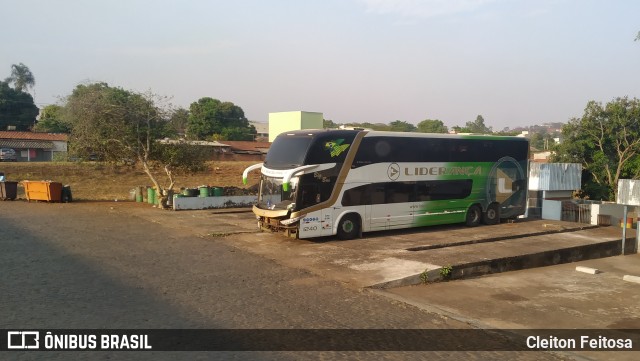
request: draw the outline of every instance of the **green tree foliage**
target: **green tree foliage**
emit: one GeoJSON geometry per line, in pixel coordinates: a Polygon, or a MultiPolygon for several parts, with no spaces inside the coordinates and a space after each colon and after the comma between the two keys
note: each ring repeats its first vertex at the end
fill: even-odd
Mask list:
{"type": "Polygon", "coordinates": [[[22,63],[18,64],[13,64],[11,67],[11,75],[5,80],[9,83],[14,85],[14,89],[19,92],[26,92],[35,85],[35,78],[28,67],[22,63]]]}
{"type": "Polygon", "coordinates": [[[166,125],[165,130],[165,137],[175,138],[182,135],[185,135],[187,127],[189,115],[189,110],[182,108],[178,108],[173,111],[166,125]]]}
{"type": "Polygon", "coordinates": [[[553,136],[546,132],[535,132],[530,137],[530,146],[534,149],[540,151],[546,150],[550,150],[554,143],[553,136]]]}
{"type": "Polygon", "coordinates": [[[335,129],[339,128],[339,125],[335,123],[331,120],[325,119],[323,119],[323,128],[326,129],[335,129]]]}
{"type": "Polygon", "coordinates": [[[412,132],[416,130],[416,126],[412,124],[405,121],[396,120],[389,123],[389,125],[390,129],[388,130],[399,132],[412,132]]]}
{"type": "Polygon", "coordinates": [[[441,120],[426,119],[417,124],[417,131],[424,133],[448,133],[448,129],[441,120]]]}
{"type": "Polygon", "coordinates": [[[253,140],[256,133],[255,127],[250,125],[244,114],[242,108],[230,102],[222,102],[219,100],[208,97],[204,97],[191,104],[187,127],[187,136],[191,139],[197,139],[201,140],[213,137],[225,140],[253,140]]]}
{"type": "Polygon", "coordinates": [[[66,121],[71,129],[70,145],[72,153],[82,156],[97,154],[108,161],[118,162],[135,160],[149,177],[156,189],[160,191],[163,204],[166,204],[168,189],[172,189],[175,183],[174,172],[178,170],[189,171],[202,165],[202,153],[191,151],[188,144],[178,144],[172,148],[170,144],[162,144],[159,140],[164,134],[171,111],[166,103],[166,99],[150,93],[142,94],[110,86],[103,82],[77,86],[67,100],[64,111],[66,121]],[[159,182],[162,171],[166,175],[168,186],[162,187],[159,182]]]}
{"type": "Polygon", "coordinates": [[[465,126],[466,130],[471,133],[488,134],[492,133],[492,129],[491,127],[487,127],[485,124],[484,118],[480,115],[478,115],[475,120],[476,121],[470,122],[466,122],[465,126]]]}
{"type": "Polygon", "coordinates": [[[511,130],[507,127],[506,126],[503,130],[496,132],[495,132],[492,134],[503,136],[515,136],[519,134],[521,134],[521,132],[516,130],[511,130]]]}
{"type": "Polygon", "coordinates": [[[37,132],[60,133],[69,133],[70,131],[69,125],[64,121],[63,107],[56,105],[48,105],[43,108],[40,114],[40,117],[33,130],[37,132]]]}
{"type": "Polygon", "coordinates": [[[605,105],[594,101],[588,103],[581,118],[574,118],[562,128],[563,141],[555,147],[555,155],[551,161],[581,163],[584,170],[589,173],[588,178],[595,184],[586,184],[584,189],[591,198],[606,198],[614,200],[618,179],[640,177],[640,99],[623,97],[615,99],[605,105]],[[607,191],[605,195],[599,194],[603,189],[607,191]]]}
{"type": "Polygon", "coordinates": [[[36,118],[39,112],[38,108],[34,103],[32,96],[29,94],[10,87],[8,82],[0,81],[0,130],[7,130],[9,126],[14,126],[16,130],[26,131],[36,122],[36,118]]]}
{"type": "Polygon", "coordinates": [[[358,128],[369,129],[379,131],[389,131],[391,127],[387,124],[377,123],[363,122],[365,123],[350,123],[344,124],[349,127],[358,128]]]}

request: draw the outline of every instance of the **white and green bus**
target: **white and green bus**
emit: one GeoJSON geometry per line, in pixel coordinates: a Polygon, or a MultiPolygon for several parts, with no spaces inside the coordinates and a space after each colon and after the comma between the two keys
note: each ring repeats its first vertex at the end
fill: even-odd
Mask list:
{"type": "Polygon", "coordinates": [[[245,181],[249,172],[260,169],[261,173],[258,200],[253,209],[261,229],[276,232],[283,232],[290,237],[305,238],[336,235],[341,239],[351,239],[361,236],[363,232],[455,223],[464,223],[468,226],[499,223],[501,219],[514,218],[525,213],[526,205],[529,143],[525,138],[481,135],[459,135],[389,132],[357,130],[303,130],[281,133],[271,145],[264,162],[247,168],[242,176],[245,181]]]}

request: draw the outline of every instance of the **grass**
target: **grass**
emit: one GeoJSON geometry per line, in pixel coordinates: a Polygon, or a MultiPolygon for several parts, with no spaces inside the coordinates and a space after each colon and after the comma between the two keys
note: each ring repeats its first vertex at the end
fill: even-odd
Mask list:
{"type": "MultiPolygon", "coordinates": [[[[62,183],[71,186],[74,199],[87,200],[125,200],[129,199],[130,190],[137,186],[153,185],[140,166],[115,165],[99,162],[9,162],[0,164],[0,172],[5,173],[5,180],[14,181],[30,180],[34,181],[49,180],[62,183]]],[[[247,186],[242,184],[242,173],[245,168],[258,162],[256,161],[217,161],[205,163],[207,170],[192,174],[177,174],[174,189],[204,185],[227,187],[231,186],[244,188],[258,183],[258,172],[251,172],[247,186]]],[[[162,186],[167,186],[168,182],[165,176],[161,176],[158,180],[162,186]]],[[[18,198],[25,197],[21,186],[18,190],[18,198]]],[[[161,175],[165,173],[156,172],[161,175]]]]}

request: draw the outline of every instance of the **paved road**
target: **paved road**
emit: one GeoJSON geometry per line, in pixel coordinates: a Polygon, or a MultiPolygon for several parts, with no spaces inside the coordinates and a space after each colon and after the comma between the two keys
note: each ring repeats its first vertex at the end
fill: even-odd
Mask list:
{"type": "MultiPolygon", "coordinates": [[[[468,324],[366,291],[358,291],[299,269],[285,267],[271,260],[234,248],[222,238],[203,236],[196,226],[191,232],[188,224],[168,226],[137,215],[157,210],[112,203],[42,204],[44,203],[0,202],[0,275],[0,328],[141,328],[471,328],[468,324]]],[[[297,359],[424,359],[425,353],[324,352],[180,353],[153,353],[0,353],[0,359],[51,359],[58,360],[81,359],[115,360],[124,359],[297,359]]],[[[432,352],[428,356],[435,359],[564,359],[563,355],[547,353],[483,352],[432,352]]],[[[198,217],[197,222],[215,222],[215,217],[198,217]]]]}

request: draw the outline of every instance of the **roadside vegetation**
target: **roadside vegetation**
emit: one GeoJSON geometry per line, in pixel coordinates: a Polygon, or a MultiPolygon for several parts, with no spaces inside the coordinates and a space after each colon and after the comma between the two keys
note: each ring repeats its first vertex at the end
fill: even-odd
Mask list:
{"type": "MultiPolygon", "coordinates": [[[[69,134],[69,159],[99,159],[105,163],[92,165],[96,169],[113,169],[114,173],[123,172],[146,176],[148,181],[124,182],[128,186],[150,183],[160,195],[161,203],[166,206],[168,190],[184,186],[184,176],[202,174],[212,167],[204,164],[212,155],[205,147],[193,145],[190,141],[254,140],[257,130],[250,125],[241,107],[231,102],[205,96],[195,101],[186,109],[172,105],[169,98],[155,94],[151,91],[143,93],[100,82],[80,84],[58,103],[45,106],[37,119],[38,109],[30,92],[35,84],[35,77],[26,65],[19,63],[11,66],[10,75],[0,82],[0,130],[59,132],[69,134]]],[[[415,125],[404,120],[394,120],[387,124],[363,122],[344,122],[324,121],[324,128],[337,128],[341,125],[387,131],[442,133],[450,132],[501,135],[517,135],[523,130],[528,130],[532,150],[550,151],[554,162],[580,163],[583,167],[583,187],[577,195],[582,198],[614,200],[619,179],[640,179],[640,99],[622,96],[605,103],[589,100],[582,116],[571,118],[567,124],[549,123],[550,127],[533,126],[524,128],[494,130],[481,115],[461,126],[448,127],[439,119],[424,119],[415,125]]],[[[109,199],[117,197],[115,193],[104,192],[110,186],[95,184],[93,195],[96,199],[109,199]]],[[[57,179],[56,167],[52,167],[49,174],[40,173],[40,178],[57,179]]],[[[83,169],[89,165],[67,165],[60,169],[83,169]]],[[[98,177],[107,183],[111,178],[98,172],[98,177]]],[[[19,178],[28,178],[29,172],[21,172],[19,178]]],[[[66,183],[81,184],[80,180],[66,183]]]]}
{"type": "MultiPolygon", "coordinates": [[[[139,168],[127,165],[121,165],[99,162],[13,162],[9,163],[0,163],[0,169],[9,181],[36,180],[52,180],[71,186],[74,200],[99,200],[117,201],[129,200],[130,190],[137,186],[151,186],[148,176],[139,168]]],[[[223,161],[221,162],[206,162],[201,171],[176,174],[176,178],[181,187],[194,188],[203,185],[230,187],[247,188],[242,182],[242,171],[248,166],[257,162],[254,161],[223,161]]],[[[257,185],[258,179],[256,174],[250,174],[248,186],[257,185]]],[[[18,192],[18,198],[25,198],[20,186],[18,192]]]]}

